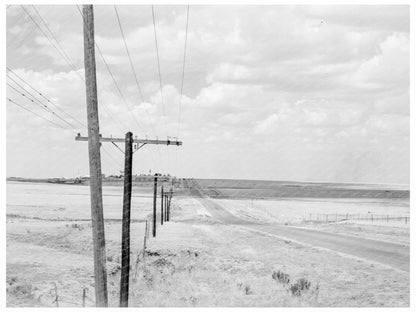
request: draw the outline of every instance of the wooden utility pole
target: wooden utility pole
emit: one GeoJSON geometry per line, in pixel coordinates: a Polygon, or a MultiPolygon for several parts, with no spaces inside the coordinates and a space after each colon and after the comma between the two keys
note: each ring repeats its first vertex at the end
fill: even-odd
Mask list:
{"type": "Polygon", "coordinates": [[[157,192],[157,174],[155,174],[154,177],[154,188],[153,205],[153,237],[156,237],[156,210],[157,192]]]}
{"type": "Polygon", "coordinates": [[[119,307],[128,307],[129,285],[130,256],[130,224],[132,177],[132,161],[133,155],[132,132],[127,132],[125,140],[125,158],[124,181],[123,211],[122,228],[122,253],[121,274],[119,307]]]}
{"type": "Polygon", "coordinates": [[[164,221],[167,221],[167,208],[166,199],[166,195],[165,195],[163,200],[164,200],[165,203],[164,204],[165,215],[164,216],[164,221]]]}
{"type": "Polygon", "coordinates": [[[169,222],[169,207],[168,194],[165,195],[166,209],[166,221],[169,222]]]}
{"type": "Polygon", "coordinates": [[[107,281],[105,239],[102,194],[102,182],[100,148],[98,108],[96,74],[94,32],[94,17],[92,5],[83,5],[84,35],[84,57],[87,107],[88,125],[88,138],[89,160],[90,176],[91,210],[93,242],[94,264],[95,291],[96,307],[108,307],[107,281]]]}
{"type": "Polygon", "coordinates": [[[164,195],[163,184],[161,187],[161,225],[163,225],[163,221],[164,215],[163,211],[164,207],[164,195]]]}

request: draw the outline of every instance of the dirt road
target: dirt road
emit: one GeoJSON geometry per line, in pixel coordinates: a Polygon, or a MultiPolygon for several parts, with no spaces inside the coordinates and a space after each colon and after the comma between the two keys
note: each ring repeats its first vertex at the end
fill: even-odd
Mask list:
{"type": "Polygon", "coordinates": [[[356,237],[294,227],[272,224],[262,224],[243,220],[230,213],[217,203],[205,196],[197,184],[192,181],[187,183],[190,188],[190,195],[198,199],[212,215],[212,217],[224,223],[279,236],[285,238],[318,247],[325,248],[348,255],[379,263],[408,272],[410,271],[410,253],[409,246],[356,237]]]}

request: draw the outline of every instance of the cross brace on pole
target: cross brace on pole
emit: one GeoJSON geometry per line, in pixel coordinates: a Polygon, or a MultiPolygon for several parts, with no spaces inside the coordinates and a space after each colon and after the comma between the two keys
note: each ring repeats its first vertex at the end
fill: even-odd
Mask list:
{"type": "MultiPolygon", "coordinates": [[[[142,144],[146,144],[167,145],[171,145],[178,146],[182,145],[182,141],[174,140],[158,140],[140,139],[134,138],[133,143],[142,144]]],[[[125,139],[124,138],[120,138],[104,137],[100,136],[100,142],[117,142],[124,143],[125,139]]],[[[78,134],[75,138],[76,141],[88,141],[88,137],[82,136],[81,136],[79,132],[78,134]]],[[[138,147],[141,148],[142,146],[138,147]]]]}

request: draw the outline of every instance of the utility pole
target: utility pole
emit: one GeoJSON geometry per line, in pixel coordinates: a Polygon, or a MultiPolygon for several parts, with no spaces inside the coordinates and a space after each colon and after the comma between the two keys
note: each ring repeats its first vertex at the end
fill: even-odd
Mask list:
{"type": "Polygon", "coordinates": [[[167,221],[167,205],[166,200],[166,196],[165,194],[163,201],[164,199],[164,211],[165,209],[164,221],[168,222],[167,221]]]}
{"type": "Polygon", "coordinates": [[[169,221],[169,207],[168,194],[165,195],[166,211],[166,221],[170,222],[169,221]]]}
{"type": "Polygon", "coordinates": [[[119,307],[128,307],[129,287],[130,253],[130,225],[131,203],[132,177],[132,159],[133,155],[132,132],[127,132],[125,140],[125,159],[124,182],[123,208],[122,231],[122,257],[121,270],[120,293],[119,307]]]}
{"type": "Polygon", "coordinates": [[[154,179],[154,188],[153,205],[153,237],[156,237],[156,210],[157,192],[157,178],[158,174],[156,173],[155,172],[154,179]]]}
{"type": "Polygon", "coordinates": [[[163,199],[164,195],[163,184],[161,187],[161,225],[163,225],[163,220],[164,216],[163,212],[164,206],[164,201],[163,199]]]}
{"type": "Polygon", "coordinates": [[[94,17],[92,5],[83,5],[84,35],[84,58],[88,125],[88,143],[89,155],[91,206],[92,229],[94,261],[95,292],[96,307],[108,307],[107,281],[105,242],[104,220],[103,213],[102,190],[102,182],[100,148],[98,108],[97,91],[96,74],[94,32],[94,17]]]}

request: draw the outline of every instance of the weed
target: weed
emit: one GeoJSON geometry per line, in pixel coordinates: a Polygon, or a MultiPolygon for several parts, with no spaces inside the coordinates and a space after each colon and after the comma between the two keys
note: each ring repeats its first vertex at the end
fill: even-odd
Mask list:
{"type": "Polygon", "coordinates": [[[19,279],[15,276],[11,276],[13,277],[7,278],[7,282],[10,286],[11,285],[15,284],[18,280],[19,279]]]}
{"type": "Polygon", "coordinates": [[[114,267],[110,269],[110,273],[111,275],[115,275],[117,273],[121,270],[121,266],[119,265],[118,265],[114,266],[114,267]]]}
{"type": "Polygon", "coordinates": [[[146,255],[149,256],[160,256],[160,253],[156,251],[157,252],[154,252],[146,250],[146,255]]]}
{"type": "Polygon", "coordinates": [[[72,229],[73,228],[76,228],[81,231],[84,227],[82,225],[75,223],[71,224],[72,229]]]}
{"type": "Polygon", "coordinates": [[[245,294],[248,295],[252,294],[253,292],[250,287],[250,285],[245,285],[244,291],[245,289],[245,294]]]}
{"type": "Polygon", "coordinates": [[[305,278],[300,278],[302,279],[298,279],[296,283],[292,285],[291,284],[290,290],[293,296],[301,296],[303,292],[309,290],[311,283],[305,278]]]}
{"type": "Polygon", "coordinates": [[[27,282],[18,282],[16,277],[12,277],[8,282],[9,283],[9,287],[7,287],[7,293],[18,297],[33,298],[33,288],[31,284],[27,282]]]}
{"type": "Polygon", "coordinates": [[[279,270],[279,271],[276,272],[276,271],[273,272],[272,277],[273,279],[282,284],[289,284],[290,280],[290,278],[289,274],[285,274],[285,273],[279,270]]]}

